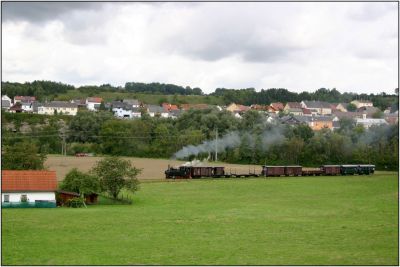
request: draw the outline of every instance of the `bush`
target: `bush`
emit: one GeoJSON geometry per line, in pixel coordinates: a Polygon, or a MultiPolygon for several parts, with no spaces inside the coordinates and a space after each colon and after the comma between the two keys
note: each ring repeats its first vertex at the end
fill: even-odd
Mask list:
{"type": "Polygon", "coordinates": [[[76,197],[75,198],[69,199],[66,201],[65,206],[75,208],[80,208],[84,206],[84,204],[83,199],[76,197]]]}

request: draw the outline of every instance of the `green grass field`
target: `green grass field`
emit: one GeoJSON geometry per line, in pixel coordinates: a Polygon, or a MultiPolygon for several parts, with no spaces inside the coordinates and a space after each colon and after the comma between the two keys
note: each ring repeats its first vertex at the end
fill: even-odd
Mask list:
{"type": "Polygon", "coordinates": [[[243,179],[199,180],[143,183],[139,192],[134,197],[134,205],[107,205],[78,209],[59,208],[53,209],[2,209],[2,265],[9,265],[168,265],[174,264],[185,265],[398,265],[398,173],[382,173],[369,176],[282,178],[267,179],[263,178],[243,179]]]}

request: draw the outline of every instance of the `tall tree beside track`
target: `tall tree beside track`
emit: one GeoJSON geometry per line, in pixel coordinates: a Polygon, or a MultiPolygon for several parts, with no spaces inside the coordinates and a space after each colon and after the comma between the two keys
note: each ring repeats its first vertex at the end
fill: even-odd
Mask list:
{"type": "Polygon", "coordinates": [[[109,193],[112,197],[117,198],[121,190],[124,188],[132,192],[132,193],[138,190],[139,182],[136,176],[142,171],[133,166],[130,161],[126,160],[116,157],[107,157],[96,163],[96,165],[92,168],[91,172],[99,178],[100,184],[102,191],[109,193]]]}

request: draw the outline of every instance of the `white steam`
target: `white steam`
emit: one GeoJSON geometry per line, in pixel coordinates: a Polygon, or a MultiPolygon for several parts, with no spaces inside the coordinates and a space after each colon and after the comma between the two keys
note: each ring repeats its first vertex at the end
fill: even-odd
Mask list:
{"type": "Polygon", "coordinates": [[[174,158],[182,159],[188,157],[192,155],[196,156],[202,153],[211,153],[215,152],[216,144],[217,143],[218,152],[224,152],[228,149],[233,148],[240,146],[242,141],[241,137],[245,138],[249,142],[249,146],[253,147],[260,144],[260,147],[257,148],[266,151],[272,144],[278,144],[282,142],[285,138],[281,127],[275,127],[268,130],[263,131],[262,134],[258,135],[251,134],[250,132],[246,132],[240,133],[236,131],[228,133],[217,140],[208,140],[197,146],[191,145],[186,146],[174,154],[174,158]]]}

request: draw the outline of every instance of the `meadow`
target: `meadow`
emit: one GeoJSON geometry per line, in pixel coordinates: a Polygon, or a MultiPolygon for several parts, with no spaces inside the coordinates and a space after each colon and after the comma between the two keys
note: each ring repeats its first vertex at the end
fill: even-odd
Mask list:
{"type": "Polygon", "coordinates": [[[302,177],[198,180],[143,182],[140,190],[133,197],[134,205],[99,205],[78,209],[66,208],[44,209],[2,209],[2,265],[203,265],[398,265],[398,173],[381,172],[370,176],[302,177]]]}

